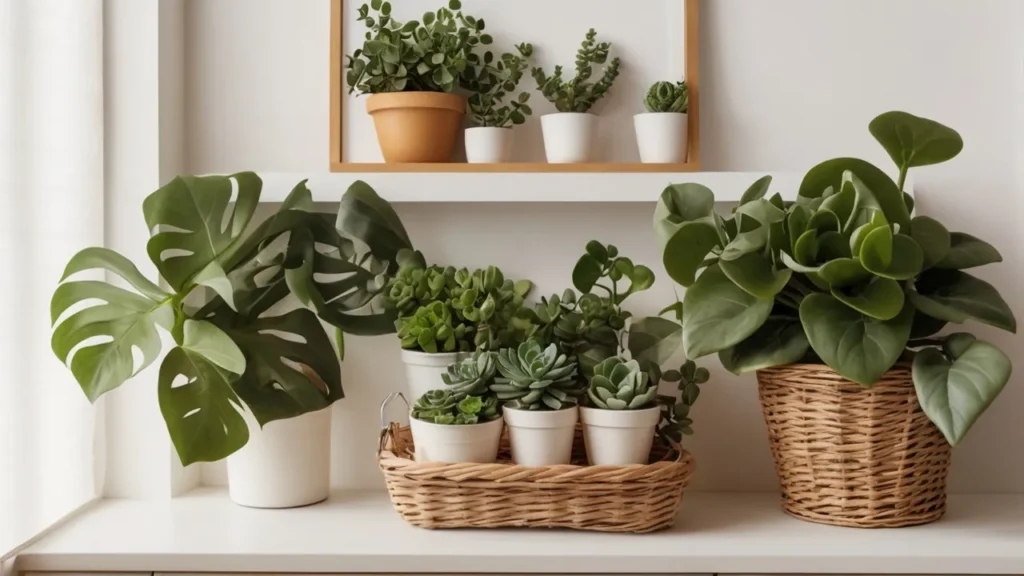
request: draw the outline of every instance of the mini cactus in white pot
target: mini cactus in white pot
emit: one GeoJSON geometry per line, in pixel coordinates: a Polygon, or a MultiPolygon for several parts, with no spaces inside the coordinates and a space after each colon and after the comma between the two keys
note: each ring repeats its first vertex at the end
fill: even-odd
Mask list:
{"type": "Polygon", "coordinates": [[[641,160],[645,163],[686,163],[688,149],[688,112],[689,98],[688,87],[685,80],[677,83],[667,82],[658,82],[651,86],[644,100],[644,105],[647,112],[634,116],[634,121],[641,160]]]}

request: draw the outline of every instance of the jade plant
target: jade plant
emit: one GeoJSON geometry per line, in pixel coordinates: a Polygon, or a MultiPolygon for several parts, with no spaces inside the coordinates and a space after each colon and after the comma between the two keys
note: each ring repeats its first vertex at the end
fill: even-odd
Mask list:
{"type": "Polygon", "coordinates": [[[823,362],[846,378],[869,388],[900,361],[911,363],[913,380],[922,409],[952,445],[956,445],[1003,388],[1012,373],[1010,359],[992,344],[965,332],[937,335],[945,326],[972,320],[1015,333],[1017,320],[994,286],[964,270],[1002,261],[997,249],[964,232],[951,232],[934,218],[913,214],[913,201],[903,188],[909,169],[950,161],[964,146],[959,133],[939,123],[902,112],[888,112],[873,119],[868,129],[897,165],[897,181],[867,161],[842,157],[818,164],[804,176],[795,202],[786,203],[776,194],[766,200],[771,178],[761,178],[744,194],[732,217],[723,218],[714,211],[714,193],[699,184],[676,185],[666,189],[656,210],[655,227],[664,244],[664,263],[671,278],[687,287],[683,303],[683,342],[689,359],[717,353],[725,367],[737,374],[794,362],[823,362]]]}
{"type": "Polygon", "coordinates": [[[447,7],[423,14],[421,21],[412,20],[403,22],[393,18],[391,3],[383,0],[374,0],[359,7],[357,20],[363,22],[367,29],[363,45],[348,56],[346,79],[351,91],[366,94],[409,91],[453,92],[463,84],[463,76],[469,70],[474,47],[493,43],[492,37],[484,32],[485,21],[462,13],[460,0],[450,0],[447,7]]]}
{"type": "Polygon", "coordinates": [[[468,396],[482,396],[488,393],[496,374],[496,358],[493,352],[478,351],[471,356],[449,366],[446,371],[441,377],[447,388],[456,399],[460,400],[468,396]]]}
{"type": "Polygon", "coordinates": [[[644,105],[647,111],[653,113],[687,113],[689,102],[688,87],[685,81],[675,83],[664,81],[653,83],[644,100],[644,105]]]}
{"type": "Polygon", "coordinates": [[[575,64],[575,76],[568,80],[563,79],[563,66],[555,66],[553,72],[550,76],[540,67],[533,68],[532,73],[538,88],[547,100],[553,103],[559,112],[586,113],[609,92],[620,72],[620,59],[616,57],[608,61],[611,44],[606,42],[598,43],[596,39],[597,32],[591,28],[577,53],[575,64]],[[594,72],[594,65],[606,65],[597,82],[591,82],[594,72]]]}
{"type": "Polygon", "coordinates": [[[343,397],[339,359],[320,321],[334,323],[340,333],[379,334],[393,331],[394,312],[386,307],[379,289],[396,270],[396,250],[412,248],[405,231],[391,207],[363,182],[357,182],[344,194],[338,214],[318,213],[305,182],[299,183],[273,216],[258,224],[253,222],[263,183],[253,172],[228,176],[178,177],[147,197],[142,204],[145,226],[154,232],[146,245],[149,256],[164,284],[149,279],[127,258],[107,248],[86,248],[71,259],[51,300],[52,350],[67,364],[90,402],[120,386],[156,361],[162,351],[161,329],[169,333],[174,343],[162,360],[157,378],[157,398],[170,436],[182,464],[223,459],[246,444],[250,434],[241,410],[249,411],[260,425],[324,408],[343,397]],[[87,270],[109,272],[126,284],[70,278],[87,270]],[[307,306],[282,313],[273,309],[291,295],[307,306]],[[345,279],[325,279],[324,274],[343,274],[345,279]],[[356,245],[368,247],[367,253],[359,254],[356,245]]]}
{"type": "Polygon", "coordinates": [[[596,366],[588,390],[588,396],[592,404],[598,408],[612,410],[637,410],[650,408],[656,405],[658,389],[656,384],[652,384],[649,375],[641,369],[637,360],[625,360],[617,356],[606,359],[596,366]]]}
{"type": "Polygon", "coordinates": [[[528,69],[533,53],[533,45],[524,43],[515,46],[517,53],[505,53],[496,58],[493,52],[487,50],[482,57],[475,53],[470,54],[470,66],[464,75],[464,86],[469,93],[468,103],[471,120],[475,126],[504,128],[523,124],[532,113],[532,108],[528,105],[530,94],[524,91],[514,94],[524,74],[528,69]]]}
{"type": "Polygon", "coordinates": [[[417,399],[412,408],[412,417],[418,420],[430,423],[445,425],[469,425],[486,423],[497,419],[501,414],[497,399],[492,393],[485,396],[466,396],[460,399],[449,390],[432,390],[417,399]]]}
{"type": "Polygon", "coordinates": [[[497,355],[497,369],[500,374],[490,388],[507,407],[524,410],[559,410],[576,406],[584,391],[575,378],[577,373],[576,362],[560,352],[554,343],[544,347],[536,340],[529,340],[514,348],[502,348],[497,355]]]}

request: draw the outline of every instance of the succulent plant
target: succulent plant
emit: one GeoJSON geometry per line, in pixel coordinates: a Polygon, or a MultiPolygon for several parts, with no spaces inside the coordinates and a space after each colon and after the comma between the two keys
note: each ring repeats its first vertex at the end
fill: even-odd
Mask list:
{"type": "Polygon", "coordinates": [[[646,110],[653,113],[686,113],[688,109],[689,99],[687,82],[683,81],[675,83],[664,81],[654,83],[649,90],[645,98],[644,103],[646,110]]]}
{"type": "Polygon", "coordinates": [[[450,309],[441,302],[434,302],[428,305],[420,307],[412,316],[403,317],[398,320],[398,333],[403,349],[420,349],[427,353],[448,352],[459,350],[459,342],[463,340],[468,328],[463,324],[454,324],[450,309]]]}
{"type": "MultiPolygon", "coordinates": [[[[664,439],[678,444],[684,435],[692,435],[693,431],[691,427],[693,422],[689,415],[690,410],[696,401],[700,393],[699,385],[706,383],[710,378],[710,372],[705,368],[698,368],[693,360],[687,360],[679,370],[669,370],[660,375],[654,370],[655,376],[661,376],[659,380],[678,383],[680,394],[679,400],[672,396],[659,396],[658,399],[663,403],[662,418],[657,431],[660,436],[664,439]]],[[[658,382],[651,382],[656,390],[658,382]]]]}
{"type": "Polygon", "coordinates": [[[442,379],[455,398],[459,400],[468,396],[479,396],[487,394],[496,374],[496,361],[494,352],[478,351],[468,358],[448,366],[446,373],[442,374],[442,379]]]}
{"type": "Polygon", "coordinates": [[[459,321],[475,327],[473,337],[473,348],[479,350],[496,350],[503,346],[508,346],[523,340],[522,335],[518,336],[512,320],[523,305],[525,298],[532,289],[533,285],[529,280],[514,281],[505,278],[501,270],[493,266],[470,273],[467,269],[458,270],[454,276],[454,284],[449,292],[451,297],[449,303],[459,321]]]}
{"type": "Polygon", "coordinates": [[[498,370],[500,375],[490,389],[509,407],[527,410],[558,410],[576,405],[584,390],[576,382],[577,367],[575,362],[559,352],[555,343],[544,348],[535,339],[519,344],[517,349],[507,348],[498,351],[498,370]]]}
{"type": "Polygon", "coordinates": [[[596,83],[589,82],[593,74],[593,64],[604,65],[608,60],[611,43],[596,43],[596,31],[591,28],[577,53],[575,65],[576,76],[567,81],[563,80],[563,66],[555,66],[553,73],[550,77],[539,66],[533,69],[532,74],[540,91],[561,112],[587,112],[601,99],[607,94],[619,74],[620,58],[614,58],[603,71],[602,76],[596,83]]]}
{"type": "Polygon", "coordinates": [[[490,422],[500,417],[500,410],[497,399],[492,393],[485,396],[468,396],[458,399],[450,390],[432,390],[420,397],[414,404],[412,410],[412,417],[418,420],[431,423],[446,425],[469,425],[490,422]]]}
{"type": "Polygon", "coordinates": [[[385,293],[402,316],[414,313],[419,308],[434,301],[448,299],[448,292],[454,284],[455,267],[442,268],[438,266],[426,267],[421,258],[417,259],[408,254],[401,254],[407,258],[401,265],[396,275],[388,283],[385,289],[385,293]]]}
{"type": "Polygon", "coordinates": [[[517,54],[506,53],[497,58],[492,51],[485,52],[482,58],[476,52],[470,55],[470,66],[464,75],[464,87],[471,93],[468,103],[471,119],[476,126],[489,127],[508,127],[525,123],[527,117],[533,113],[528,103],[531,94],[524,91],[506,102],[506,97],[512,95],[529,66],[529,61],[533,53],[533,47],[530,43],[516,45],[517,54]]]}
{"type": "Polygon", "coordinates": [[[655,406],[658,391],[657,386],[651,384],[648,374],[642,370],[636,360],[625,361],[621,357],[613,356],[596,365],[588,390],[588,396],[596,408],[618,410],[637,410],[655,406]]]}

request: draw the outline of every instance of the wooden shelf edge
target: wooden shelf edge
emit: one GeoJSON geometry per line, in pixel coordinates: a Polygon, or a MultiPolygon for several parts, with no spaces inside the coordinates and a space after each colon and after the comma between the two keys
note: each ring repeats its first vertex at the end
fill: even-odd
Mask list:
{"type": "Polygon", "coordinates": [[[606,163],[566,164],[531,163],[501,163],[489,164],[443,163],[433,164],[425,163],[392,164],[378,163],[341,163],[331,162],[331,172],[342,173],[679,173],[699,171],[699,164],[692,162],[681,164],[606,163]]]}

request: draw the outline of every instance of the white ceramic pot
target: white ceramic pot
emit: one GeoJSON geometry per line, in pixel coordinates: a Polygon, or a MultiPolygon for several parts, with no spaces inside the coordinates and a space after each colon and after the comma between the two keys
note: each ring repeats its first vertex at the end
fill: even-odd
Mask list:
{"type": "Polygon", "coordinates": [[[294,418],[270,422],[261,429],[257,426],[251,426],[249,442],[241,449],[227,458],[227,468],[230,497],[234,502],[243,506],[258,508],[289,508],[309,505],[325,500],[329,495],[330,485],[331,427],[332,407],[327,408],[294,418]]]}
{"type": "Polygon", "coordinates": [[[593,143],[596,133],[597,116],[587,113],[556,113],[542,116],[541,121],[546,156],[549,163],[585,163],[592,161],[592,153],[593,143]]]}
{"type": "Polygon", "coordinates": [[[445,385],[441,377],[445,373],[448,366],[465,357],[465,353],[427,353],[402,349],[402,360],[406,368],[409,402],[413,403],[421,396],[431,390],[444,389],[445,385]]]}
{"type": "Polygon", "coordinates": [[[577,407],[555,411],[539,411],[521,410],[505,407],[502,411],[508,428],[513,460],[519,465],[528,466],[544,466],[570,463],[575,430],[579,412],[577,407]]]}
{"type": "Polygon", "coordinates": [[[503,425],[502,417],[490,422],[473,425],[441,425],[418,420],[410,416],[410,422],[415,448],[415,461],[420,462],[474,463],[492,463],[496,461],[503,425]]]}
{"type": "Polygon", "coordinates": [[[651,408],[640,410],[612,410],[584,407],[580,408],[580,415],[583,425],[583,434],[589,463],[593,465],[617,465],[646,464],[648,462],[657,425],[660,420],[661,409],[658,405],[651,408]]]}
{"type": "Polygon", "coordinates": [[[474,127],[466,129],[465,134],[466,155],[468,163],[502,163],[511,162],[514,138],[513,128],[481,127],[474,127]]]}
{"type": "Polygon", "coordinates": [[[685,163],[687,159],[688,137],[688,114],[668,112],[666,113],[649,113],[639,114],[634,117],[635,127],[639,151],[642,162],[647,163],[685,163]]]}

